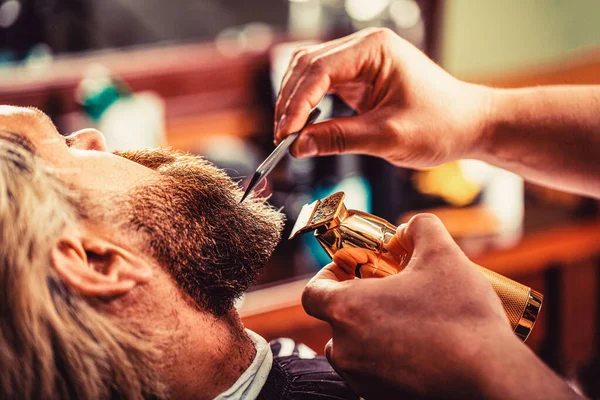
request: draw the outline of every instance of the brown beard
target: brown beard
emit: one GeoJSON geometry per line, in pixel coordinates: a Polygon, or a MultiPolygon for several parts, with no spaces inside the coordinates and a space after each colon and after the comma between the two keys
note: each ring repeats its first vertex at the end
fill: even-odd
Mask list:
{"type": "Polygon", "coordinates": [[[158,184],[140,186],[132,194],[126,204],[126,228],[147,234],[146,250],[169,272],[178,284],[200,307],[219,317],[232,308],[235,300],[253,284],[279,241],[284,220],[282,214],[261,199],[249,199],[240,204],[242,190],[224,172],[203,158],[184,154],[168,149],[159,149],[130,152],[115,152],[120,156],[160,172],[162,176],[158,184]]]}

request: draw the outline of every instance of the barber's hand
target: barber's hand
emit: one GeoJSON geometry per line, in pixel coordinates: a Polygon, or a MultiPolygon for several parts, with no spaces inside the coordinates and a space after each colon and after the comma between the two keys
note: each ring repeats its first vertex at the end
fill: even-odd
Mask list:
{"type": "Polygon", "coordinates": [[[292,147],[292,154],[301,157],[347,153],[362,153],[381,157],[398,166],[413,167],[429,167],[460,158],[466,158],[477,154],[489,103],[490,89],[460,81],[452,77],[412,45],[388,29],[368,29],[327,43],[298,48],[284,77],[275,112],[275,138],[277,142],[303,126],[311,109],[316,106],[326,93],[335,92],[360,114],[355,117],[338,118],[307,127],[292,147]]]}
{"type": "Polygon", "coordinates": [[[354,271],[353,262],[363,263],[369,261],[354,252],[340,251],[334,260],[345,268],[330,263],[310,281],[303,294],[303,305],[309,314],[330,323],[334,335],[326,348],[326,354],[334,367],[358,393],[368,398],[391,398],[390,393],[400,393],[406,398],[418,397],[473,398],[480,392],[482,374],[493,373],[498,356],[507,358],[527,350],[513,333],[499,299],[486,279],[457,246],[438,218],[432,215],[421,214],[412,218],[408,224],[399,228],[396,235],[396,247],[413,253],[411,260],[405,270],[394,276],[378,279],[355,279],[345,271],[354,271]]]}

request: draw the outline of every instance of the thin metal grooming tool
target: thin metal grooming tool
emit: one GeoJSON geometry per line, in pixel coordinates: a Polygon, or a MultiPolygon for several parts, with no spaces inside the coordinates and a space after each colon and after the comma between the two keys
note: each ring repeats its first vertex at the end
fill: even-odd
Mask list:
{"type": "Polygon", "coordinates": [[[288,152],[289,148],[294,142],[305,127],[315,122],[321,113],[320,108],[316,108],[311,111],[305,124],[301,130],[293,133],[286,137],[258,167],[249,184],[240,202],[240,204],[275,167],[285,156],[288,152]]]}

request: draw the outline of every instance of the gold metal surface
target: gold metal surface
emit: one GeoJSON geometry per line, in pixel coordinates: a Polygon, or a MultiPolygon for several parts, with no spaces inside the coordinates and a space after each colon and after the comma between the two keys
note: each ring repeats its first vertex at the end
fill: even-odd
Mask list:
{"type": "Polygon", "coordinates": [[[340,224],[341,220],[346,217],[346,209],[343,201],[346,195],[342,192],[338,192],[326,198],[303,206],[290,235],[289,240],[300,234],[319,229],[322,231],[332,229],[340,224]]]}
{"type": "MultiPolygon", "coordinates": [[[[330,196],[304,206],[290,236],[292,238],[299,234],[313,231],[318,242],[331,258],[342,248],[360,248],[371,253],[368,263],[356,266],[355,275],[360,278],[383,277],[395,274],[402,271],[410,261],[411,254],[398,254],[387,250],[387,245],[396,234],[396,227],[382,218],[356,210],[347,210],[343,202],[345,196],[343,192],[338,192],[330,196]]],[[[511,326],[518,337],[525,341],[533,327],[542,304],[543,296],[528,287],[473,263],[486,277],[501,301],[511,326]]]]}
{"type": "Polygon", "coordinates": [[[524,341],[525,341],[531,332],[533,328],[542,305],[543,299],[543,295],[535,290],[530,290],[529,296],[525,308],[523,315],[514,329],[516,334],[524,341]]]}

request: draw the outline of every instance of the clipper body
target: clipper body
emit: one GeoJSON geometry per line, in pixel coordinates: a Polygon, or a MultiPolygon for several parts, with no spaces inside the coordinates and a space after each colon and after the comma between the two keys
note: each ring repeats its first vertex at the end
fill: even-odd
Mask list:
{"type": "MultiPolygon", "coordinates": [[[[382,218],[360,211],[346,209],[343,201],[346,195],[342,192],[338,192],[324,199],[316,201],[303,207],[290,236],[292,238],[299,234],[313,231],[317,240],[331,259],[337,251],[343,248],[361,248],[367,252],[369,261],[356,267],[355,275],[360,278],[383,277],[401,272],[410,260],[411,254],[388,251],[388,246],[396,232],[396,227],[382,218]]],[[[500,298],[510,323],[517,336],[525,341],[533,327],[542,304],[543,296],[530,288],[494,272],[473,264],[483,272],[500,298]]]]}

